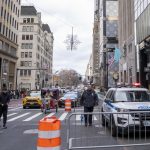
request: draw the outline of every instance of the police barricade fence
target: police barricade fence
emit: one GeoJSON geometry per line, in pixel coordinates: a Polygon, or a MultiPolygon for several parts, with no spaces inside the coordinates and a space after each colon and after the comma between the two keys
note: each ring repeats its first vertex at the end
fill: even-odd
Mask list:
{"type": "Polygon", "coordinates": [[[149,146],[150,144],[150,111],[131,111],[127,112],[101,112],[85,113],[81,112],[75,113],[70,114],[68,118],[67,119],[67,142],[68,148],[69,150],[78,149],[100,149],[107,148],[112,149],[110,148],[118,147],[117,150],[119,150],[119,148],[126,147],[149,146]],[[85,126],[84,121],[84,115],[88,115],[92,114],[92,126],[85,126]]]}

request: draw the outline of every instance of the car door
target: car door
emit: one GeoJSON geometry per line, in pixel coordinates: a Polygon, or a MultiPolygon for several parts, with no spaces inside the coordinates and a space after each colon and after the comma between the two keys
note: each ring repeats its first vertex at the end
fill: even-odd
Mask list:
{"type": "MultiPolygon", "coordinates": [[[[112,103],[113,102],[112,97],[113,92],[114,94],[113,90],[112,90],[108,91],[108,93],[106,95],[106,97],[103,104],[103,111],[106,112],[112,112],[111,102],[112,103]]],[[[109,114],[105,114],[105,115],[108,120],[110,115],[109,114]]]]}

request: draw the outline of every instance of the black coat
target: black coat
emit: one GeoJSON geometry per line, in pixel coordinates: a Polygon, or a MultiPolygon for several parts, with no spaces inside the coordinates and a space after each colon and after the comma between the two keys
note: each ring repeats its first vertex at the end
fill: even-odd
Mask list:
{"type": "Polygon", "coordinates": [[[0,95],[0,104],[7,105],[7,103],[11,102],[10,101],[10,94],[7,92],[2,92],[0,95]]]}
{"type": "Polygon", "coordinates": [[[87,90],[83,92],[80,102],[82,106],[88,107],[92,107],[96,106],[96,105],[98,102],[98,97],[94,90],[87,90]]]}

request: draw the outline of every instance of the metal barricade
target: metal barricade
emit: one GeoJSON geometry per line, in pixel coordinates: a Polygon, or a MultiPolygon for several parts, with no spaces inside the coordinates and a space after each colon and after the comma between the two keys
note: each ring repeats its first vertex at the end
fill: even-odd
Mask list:
{"type": "Polygon", "coordinates": [[[117,113],[103,112],[83,113],[79,112],[70,114],[70,115],[67,119],[67,126],[68,124],[67,133],[67,140],[68,148],[69,150],[78,149],[95,149],[99,150],[100,149],[107,148],[111,149],[112,148],[117,147],[117,150],[121,149],[122,147],[143,146],[149,146],[150,144],[150,111],[134,111],[130,112],[121,112],[117,113]],[[84,121],[84,115],[88,115],[91,114],[93,119],[92,120],[92,126],[85,126],[84,121]]]}

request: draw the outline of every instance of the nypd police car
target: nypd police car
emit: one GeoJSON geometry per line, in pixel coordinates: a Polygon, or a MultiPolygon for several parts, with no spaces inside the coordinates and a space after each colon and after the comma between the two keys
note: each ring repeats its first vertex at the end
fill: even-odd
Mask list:
{"type": "Polygon", "coordinates": [[[105,98],[102,105],[102,109],[101,111],[105,113],[102,113],[102,125],[108,125],[108,127],[111,127],[112,132],[112,136],[115,136],[123,131],[125,135],[125,133],[132,132],[136,130],[141,131],[147,129],[146,131],[150,130],[150,100],[148,92],[148,90],[144,88],[129,88],[125,87],[121,88],[110,88],[106,94],[105,98]]]}

